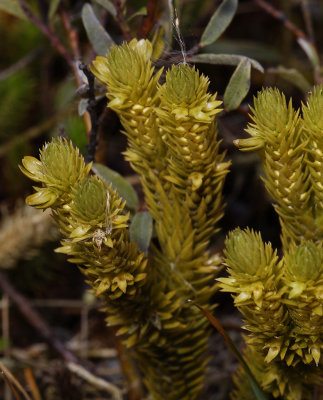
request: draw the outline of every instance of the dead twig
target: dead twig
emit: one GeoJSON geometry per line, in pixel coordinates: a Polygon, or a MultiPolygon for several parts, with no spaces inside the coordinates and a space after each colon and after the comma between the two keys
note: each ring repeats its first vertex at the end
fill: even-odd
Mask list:
{"type": "Polygon", "coordinates": [[[106,98],[102,103],[102,99],[97,100],[95,97],[95,86],[94,88],[95,77],[94,76],[86,64],[80,64],[79,68],[84,73],[87,78],[88,82],[88,103],[87,110],[90,116],[91,122],[91,129],[89,133],[89,141],[87,145],[87,150],[86,161],[87,163],[91,162],[95,160],[95,153],[98,142],[99,119],[106,104],[106,98]]]}
{"type": "Polygon", "coordinates": [[[16,399],[21,399],[20,395],[19,394],[16,389],[17,389],[22,393],[26,400],[31,400],[30,396],[27,393],[18,381],[5,366],[4,364],[0,362],[0,370],[6,382],[10,388],[13,394],[15,395],[16,399]]]}
{"type": "Polygon", "coordinates": [[[67,367],[71,372],[77,375],[93,385],[99,389],[107,391],[111,395],[114,400],[122,400],[122,391],[114,385],[110,383],[103,379],[96,376],[87,370],[79,364],[71,362],[67,362],[67,367]]]}
{"type": "Polygon", "coordinates": [[[112,396],[114,400],[122,400],[122,391],[114,385],[92,374],[80,359],[73,353],[67,349],[64,345],[54,334],[47,323],[42,318],[38,313],[30,304],[29,300],[15,289],[6,278],[5,275],[0,272],[0,287],[4,293],[6,293],[22,314],[26,319],[34,328],[67,363],[67,367],[72,371],[85,379],[94,385],[109,392],[112,396]]]}
{"type": "Polygon", "coordinates": [[[42,400],[42,398],[38,387],[33,373],[30,367],[26,367],[24,370],[25,376],[25,378],[30,389],[30,391],[33,397],[33,400],[42,400]]]}
{"type": "Polygon", "coordinates": [[[5,276],[5,275],[0,272],[0,286],[4,293],[5,292],[23,315],[28,321],[39,333],[57,352],[65,361],[79,363],[81,362],[73,353],[66,349],[62,342],[57,338],[54,335],[52,331],[45,321],[41,317],[38,313],[30,304],[29,300],[17,291],[10,283],[5,276]]]}
{"type": "MultiPolygon", "coordinates": [[[[78,33],[76,29],[73,28],[69,15],[61,4],[60,9],[60,14],[67,36],[72,53],[73,53],[74,61],[80,61],[81,57],[79,45],[78,33]]],[[[87,134],[89,135],[91,128],[91,124],[90,117],[88,113],[84,113],[83,119],[86,129],[87,134]]],[[[76,81],[77,87],[78,88],[82,86],[83,82],[78,70],[78,69],[73,67],[74,76],[76,81]]],[[[74,65],[75,67],[75,62],[74,65]]]]}
{"type": "Polygon", "coordinates": [[[48,37],[52,44],[59,52],[73,70],[75,68],[75,64],[73,59],[71,55],[57,37],[50,27],[46,25],[40,20],[36,17],[25,0],[19,0],[19,3],[22,9],[30,21],[36,26],[48,37]]]}

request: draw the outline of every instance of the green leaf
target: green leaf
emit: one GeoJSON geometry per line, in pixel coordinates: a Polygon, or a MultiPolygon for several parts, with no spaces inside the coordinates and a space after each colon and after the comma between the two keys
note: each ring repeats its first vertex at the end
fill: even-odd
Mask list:
{"type": "Polygon", "coordinates": [[[302,92],[306,93],[311,90],[312,86],[302,74],[297,70],[293,68],[286,68],[283,66],[279,66],[275,68],[270,68],[266,71],[269,73],[272,73],[277,75],[284,79],[293,85],[299,88],[302,92]]]}
{"type": "Polygon", "coordinates": [[[192,302],[206,317],[212,326],[216,328],[226,342],[227,346],[242,365],[245,371],[250,384],[255,396],[256,400],[268,400],[268,398],[262,390],[253,375],[248,365],[230,337],[224,329],[220,323],[211,313],[204,309],[196,303],[192,302]]]}
{"type": "Polygon", "coordinates": [[[106,9],[112,16],[116,17],[117,13],[115,7],[110,0],[95,0],[96,4],[97,3],[106,9]]]}
{"type": "Polygon", "coordinates": [[[188,58],[188,62],[200,63],[204,63],[218,65],[238,65],[241,61],[245,59],[250,62],[252,67],[263,73],[264,69],[260,63],[253,59],[242,55],[228,54],[199,54],[188,58]]]}
{"type": "Polygon", "coordinates": [[[245,97],[249,91],[250,85],[251,64],[248,59],[243,59],[239,64],[232,75],[228,84],[225,91],[223,100],[224,104],[227,110],[233,110],[237,108],[245,97]]]}
{"type": "Polygon", "coordinates": [[[0,0],[0,10],[4,10],[3,11],[13,15],[18,18],[26,20],[28,19],[21,7],[19,3],[19,0],[0,0]]]}
{"type": "Polygon", "coordinates": [[[238,0],[224,0],[221,4],[217,9],[211,18],[201,38],[200,46],[203,47],[212,43],[216,41],[226,29],[231,22],[236,11],[238,4],[238,0]]]}
{"type": "Polygon", "coordinates": [[[145,7],[141,7],[140,9],[130,16],[127,20],[127,22],[129,22],[138,16],[142,16],[147,15],[147,8],[145,7]]]}
{"type": "Polygon", "coordinates": [[[155,32],[151,41],[153,50],[152,53],[151,59],[154,60],[158,59],[161,55],[165,47],[164,35],[165,31],[163,27],[161,25],[155,32]]]}
{"type": "Polygon", "coordinates": [[[298,41],[298,43],[306,54],[311,63],[314,68],[317,68],[320,64],[319,56],[314,46],[310,42],[303,39],[304,38],[300,38],[296,41],[298,41]]]}
{"type": "Polygon", "coordinates": [[[55,15],[58,8],[60,4],[61,0],[51,0],[49,9],[48,16],[49,20],[53,20],[52,19],[55,15]]]}
{"type": "Polygon", "coordinates": [[[147,211],[143,212],[138,212],[134,217],[131,223],[129,230],[131,240],[135,241],[138,245],[139,252],[147,252],[152,235],[153,227],[153,222],[151,214],[147,211]]]}
{"type": "Polygon", "coordinates": [[[137,194],[133,187],[118,173],[114,171],[106,166],[102,165],[103,164],[93,163],[92,170],[109,184],[112,183],[113,188],[117,189],[120,195],[126,202],[126,206],[131,209],[136,210],[138,207],[139,202],[137,194]]]}
{"type": "Polygon", "coordinates": [[[105,56],[110,47],[114,44],[113,40],[100,23],[95,14],[91,5],[86,3],[82,9],[82,19],[87,35],[97,54],[100,55],[105,56]]]}
{"type": "Polygon", "coordinates": [[[165,36],[165,42],[168,50],[172,48],[173,36],[173,31],[174,11],[173,0],[165,0],[165,7],[163,7],[162,15],[161,16],[159,20],[159,24],[164,28],[165,36]]]}

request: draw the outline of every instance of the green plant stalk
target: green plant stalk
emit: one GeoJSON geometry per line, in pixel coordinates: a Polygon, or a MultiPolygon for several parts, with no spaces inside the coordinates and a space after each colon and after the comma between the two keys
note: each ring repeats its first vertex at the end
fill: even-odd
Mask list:
{"type": "MultiPolygon", "coordinates": [[[[303,105],[303,118],[292,106],[278,90],[266,89],[255,98],[252,119],[246,130],[252,137],[236,141],[236,145],[245,151],[255,150],[259,152],[265,174],[265,186],[275,202],[274,207],[279,215],[282,228],[283,257],[279,260],[271,245],[263,243],[260,235],[248,230],[242,231],[238,229],[230,233],[226,241],[226,263],[228,267],[229,277],[219,279],[222,290],[233,293],[234,303],[245,317],[246,329],[251,333],[244,338],[247,344],[246,357],[250,363],[257,365],[254,372],[263,389],[274,396],[289,400],[310,399],[313,386],[322,383],[323,315],[323,256],[321,218],[321,188],[322,143],[320,139],[323,124],[320,110],[323,106],[323,87],[317,87],[309,99],[307,105],[303,105]]],[[[237,387],[232,399],[244,398],[247,391],[243,383],[243,372],[239,371],[236,381],[237,387]]]]}
{"type": "Polygon", "coordinates": [[[207,361],[208,322],[198,310],[190,307],[186,300],[191,299],[211,311],[210,299],[215,290],[214,277],[220,267],[221,258],[217,255],[212,256],[207,252],[215,224],[223,214],[222,195],[223,182],[230,163],[222,162],[224,155],[219,154],[219,144],[216,138],[217,128],[214,118],[219,111],[219,102],[207,92],[208,80],[192,67],[181,65],[166,73],[166,84],[157,85],[162,71],[155,73],[150,60],[152,49],[150,41],[134,40],[127,44],[112,47],[106,58],[98,57],[93,64],[92,71],[107,87],[108,106],[118,113],[128,139],[128,148],[125,155],[135,170],[140,174],[148,208],[155,222],[157,241],[149,247],[147,257],[138,252],[136,244],[129,240],[127,227],[128,215],[118,194],[97,177],[89,177],[90,166],[85,166],[83,158],[65,140],[54,140],[43,148],[39,160],[29,157],[24,157],[22,171],[28,176],[44,185],[26,200],[31,205],[41,208],[51,207],[56,221],[65,238],[59,251],[69,255],[70,261],[82,265],[82,270],[96,295],[103,299],[108,323],[120,326],[118,334],[122,336],[126,345],[133,348],[135,356],[143,373],[146,386],[154,399],[191,400],[199,398],[203,384],[207,361]],[[188,145],[183,154],[174,156],[184,140],[188,145]]]}

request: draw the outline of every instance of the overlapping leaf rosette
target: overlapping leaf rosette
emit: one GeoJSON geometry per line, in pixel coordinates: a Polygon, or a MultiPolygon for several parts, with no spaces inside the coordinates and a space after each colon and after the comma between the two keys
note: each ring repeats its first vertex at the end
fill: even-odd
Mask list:
{"type": "MultiPolygon", "coordinates": [[[[319,110],[323,108],[323,97],[322,88],[318,87],[310,96],[307,105],[303,105],[303,117],[293,109],[291,101],[287,103],[285,96],[275,89],[265,89],[255,98],[252,119],[246,130],[252,137],[236,140],[236,145],[244,151],[258,151],[265,174],[264,180],[266,188],[274,201],[274,206],[279,216],[282,230],[283,257],[279,260],[269,244],[264,245],[259,235],[249,231],[236,230],[229,235],[226,242],[226,261],[230,277],[219,280],[223,290],[232,292],[236,305],[245,317],[245,328],[251,333],[245,336],[246,346],[246,356],[250,364],[254,365],[259,382],[266,391],[274,396],[290,400],[310,399],[314,385],[322,383],[323,317],[323,260],[320,191],[323,142],[320,137],[323,120],[319,110]]],[[[233,395],[234,400],[239,398],[239,393],[246,393],[246,386],[243,382],[243,373],[241,369],[236,380],[237,387],[233,395]]]]}
{"type": "MultiPolygon", "coordinates": [[[[65,238],[59,251],[69,255],[70,261],[79,264],[97,296],[103,299],[108,322],[119,326],[118,334],[122,335],[127,346],[132,347],[151,397],[156,400],[192,400],[200,398],[207,365],[208,323],[199,310],[188,303],[188,298],[211,310],[210,299],[215,290],[214,278],[220,268],[221,257],[216,254],[211,256],[208,251],[215,224],[223,215],[222,190],[229,163],[223,162],[224,154],[220,154],[215,117],[220,111],[216,96],[208,94],[208,80],[193,68],[186,65],[175,67],[167,72],[165,85],[158,84],[163,70],[156,71],[151,61],[152,45],[148,40],[133,40],[120,46],[113,46],[105,57],[97,57],[90,69],[107,88],[108,106],[118,114],[128,140],[128,147],[124,155],[141,178],[147,206],[155,222],[156,237],[147,252],[147,257],[138,252],[136,244],[129,240],[127,226],[129,217],[118,194],[97,177],[88,175],[91,166],[80,167],[84,161],[70,144],[60,139],[48,144],[46,148],[56,147],[64,153],[66,148],[70,153],[64,162],[66,171],[73,170],[74,181],[48,203],[32,203],[36,206],[52,206],[54,216],[65,238]]],[[[31,172],[37,169],[43,171],[42,159],[27,163],[25,158],[23,171],[32,179],[37,176],[31,172]]],[[[47,170],[38,180],[47,190],[47,170]]],[[[51,169],[57,168],[53,157],[51,169]]]]}

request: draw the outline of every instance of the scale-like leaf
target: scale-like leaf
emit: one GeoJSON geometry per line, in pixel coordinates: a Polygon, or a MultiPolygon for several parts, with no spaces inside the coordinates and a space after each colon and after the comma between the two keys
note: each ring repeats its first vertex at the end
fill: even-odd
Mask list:
{"type": "Polygon", "coordinates": [[[238,65],[242,60],[246,59],[250,62],[252,67],[263,73],[264,69],[261,64],[257,61],[251,58],[242,55],[230,54],[208,54],[199,54],[189,57],[188,60],[189,62],[198,63],[204,63],[218,65],[238,65]]]}
{"type": "Polygon", "coordinates": [[[27,19],[27,17],[21,7],[18,0],[0,0],[0,10],[1,10],[21,19],[27,19]]]}
{"type": "Polygon", "coordinates": [[[224,0],[221,4],[217,9],[211,18],[201,38],[200,45],[202,47],[209,45],[216,41],[222,34],[230,24],[236,11],[238,4],[238,0],[224,0]]]}
{"type": "Polygon", "coordinates": [[[139,203],[137,194],[133,187],[117,172],[103,165],[98,163],[93,163],[92,170],[109,184],[112,184],[113,188],[117,189],[119,194],[126,202],[126,206],[131,209],[137,209],[139,203]]]}
{"type": "Polygon", "coordinates": [[[82,19],[87,35],[97,54],[100,55],[105,56],[112,44],[114,44],[113,40],[100,23],[95,14],[91,5],[86,3],[82,9],[82,19]]]}
{"type": "Polygon", "coordinates": [[[131,223],[129,230],[131,240],[135,241],[138,245],[139,252],[146,252],[149,246],[150,241],[152,236],[153,226],[153,222],[151,214],[147,211],[143,212],[138,212],[134,217],[131,223]]]}
{"type": "Polygon", "coordinates": [[[224,95],[223,101],[225,106],[227,110],[233,110],[237,108],[248,93],[250,86],[251,62],[247,59],[243,59],[239,64],[235,70],[226,88],[224,95]]]}

